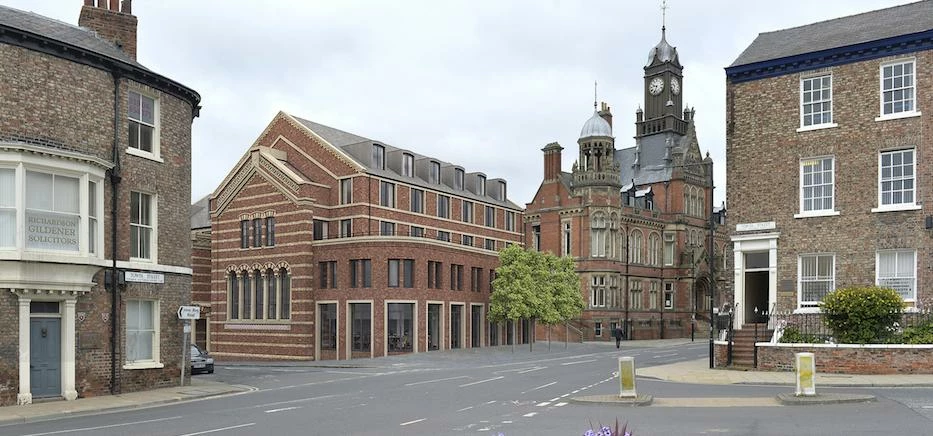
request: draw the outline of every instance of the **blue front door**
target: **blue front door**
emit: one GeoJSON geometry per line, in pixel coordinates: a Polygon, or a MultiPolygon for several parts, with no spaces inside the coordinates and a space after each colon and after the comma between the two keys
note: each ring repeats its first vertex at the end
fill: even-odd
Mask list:
{"type": "Polygon", "coordinates": [[[31,318],[30,347],[30,376],[31,392],[34,398],[39,397],[50,397],[61,396],[61,347],[60,326],[61,320],[57,318],[31,318]]]}

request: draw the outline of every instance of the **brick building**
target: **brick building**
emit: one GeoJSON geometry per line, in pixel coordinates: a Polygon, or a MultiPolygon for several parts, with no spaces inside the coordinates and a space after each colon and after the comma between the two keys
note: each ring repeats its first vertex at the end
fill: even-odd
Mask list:
{"type": "Polygon", "coordinates": [[[923,1],[759,35],[727,69],[727,151],[728,199],[734,255],[734,303],[738,305],[737,327],[764,320],[756,316],[753,308],[804,311],[816,311],[822,298],[831,290],[848,285],[877,284],[896,289],[910,306],[917,306],[926,297],[933,282],[933,188],[933,160],[925,155],[933,150],[933,1],[923,1]]]}
{"type": "Polygon", "coordinates": [[[210,197],[210,228],[211,290],[208,342],[212,353],[220,357],[271,359],[344,359],[433,350],[505,344],[507,327],[488,324],[485,317],[493,271],[498,265],[497,250],[508,244],[521,242],[521,208],[508,200],[505,179],[489,179],[481,172],[466,172],[463,167],[279,112],[210,197]]]}
{"type": "MultiPolygon", "coordinates": [[[[663,26],[661,41],[650,50],[648,63],[644,68],[644,109],[637,109],[633,145],[617,150],[611,111],[605,103],[584,123],[578,142],[579,153],[570,173],[561,171],[561,146],[554,142],[544,147],[544,178],[533,200],[527,204],[525,212],[525,234],[527,247],[574,257],[581,280],[581,290],[587,305],[581,317],[571,323],[572,329],[552,329],[552,337],[567,334],[589,340],[611,340],[613,328],[622,326],[628,339],[669,338],[691,336],[693,318],[698,320],[697,328],[708,333],[711,279],[708,250],[710,217],[712,212],[712,159],[701,155],[696,136],[693,109],[682,107],[683,71],[676,48],[667,43],[663,26]]],[[[721,260],[728,241],[721,231],[714,241],[714,258],[721,260]]]]}
{"type": "Polygon", "coordinates": [[[84,1],[77,26],[0,5],[0,133],[0,314],[0,384],[0,404],[29,404],[36,398],[73,398],[139,390],[180,383],[181,327],[174,310],[189,301],[191,282],[189,229],[184,217],[190,203],[191,124],[199,109],[198,93],[137,63],[135,59],[137,18],[131,14],[130,0],[97,5],[91,0],[84,1]]]}

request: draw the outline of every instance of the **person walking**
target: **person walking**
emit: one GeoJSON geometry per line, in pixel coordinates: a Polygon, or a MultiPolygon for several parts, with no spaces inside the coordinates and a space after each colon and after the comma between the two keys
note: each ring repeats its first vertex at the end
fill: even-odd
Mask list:
{"type": "Polygon", "coordinates": [[[616,349],[620,348],[620,344],[623,336],[623,331],[621,327],[620,326],[616,326],[613,332],[613,335],[615,339],[616,343],[616,349]]]}

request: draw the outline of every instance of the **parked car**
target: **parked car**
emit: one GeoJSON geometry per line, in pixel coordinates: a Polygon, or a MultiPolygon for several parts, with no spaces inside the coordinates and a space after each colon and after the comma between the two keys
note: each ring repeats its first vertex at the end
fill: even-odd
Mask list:
{"type": "Polygon", "coordinates": [[[191,347],[191,374],[202,373],[204,372],[209,373],[214,373],[214,359],[210,356],[208,352],[200,348],[199,346],[192,344],[191,347]]]}

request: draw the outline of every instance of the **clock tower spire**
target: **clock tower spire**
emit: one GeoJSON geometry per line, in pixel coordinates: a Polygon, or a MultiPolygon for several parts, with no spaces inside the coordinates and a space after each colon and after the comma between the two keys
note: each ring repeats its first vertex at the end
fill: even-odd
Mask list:
{"type": "Polygon", "coordinates": [[[644,68],[644,112],[637,115],[636,124],[636,138],[669,131],[682,135],[686,133],[686,122],[682,117],[683,112],[682,91],[683,68],[679,61],[679,57],[676,48],[670,45],[666,39],[666,19],[667,1],[663,0],[661,8],[662,12],[662,33],[660,42],[650,50],[647,64],[644,68]]]}

